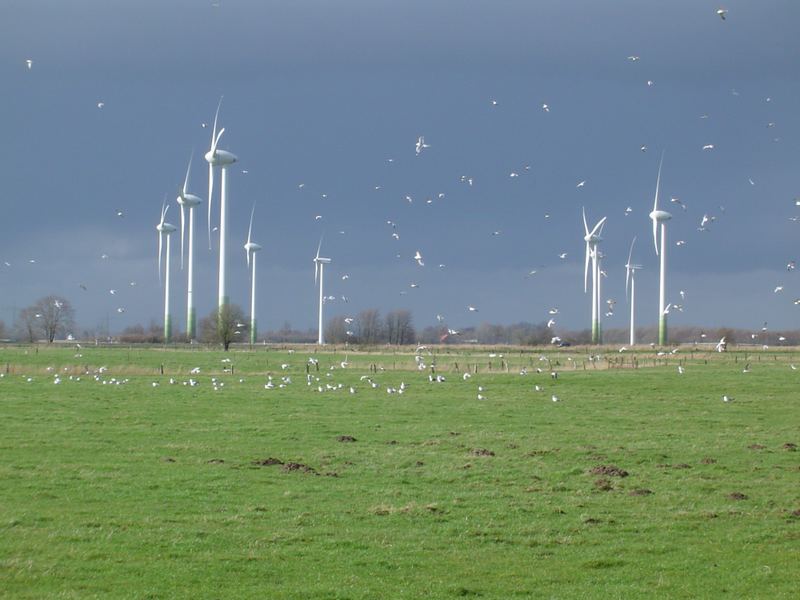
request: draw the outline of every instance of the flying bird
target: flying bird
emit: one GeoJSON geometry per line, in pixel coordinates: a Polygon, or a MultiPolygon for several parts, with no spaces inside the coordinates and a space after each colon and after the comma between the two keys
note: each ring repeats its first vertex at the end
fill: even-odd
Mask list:
{"type": "Polygon", "coordinates": [[[723,21],[726,20],[726,17],[728,10],[723,8],[716,9],[716,13],[723,21]]]}
{"type": "Polygon", "coordinates": [[[430,145],[425,143],[425,141],[424,136],[419,136],[415,146],[416,154],[417,155],[418,155],[425,149],[430,147],[430,145]]]}
{"type": "Polygon", "coordinates": [[[424,263],[423,258],[419,250],[417,250],[415,254],[414,259],[417,263],[420,266],[424,266],[424,263]]]}

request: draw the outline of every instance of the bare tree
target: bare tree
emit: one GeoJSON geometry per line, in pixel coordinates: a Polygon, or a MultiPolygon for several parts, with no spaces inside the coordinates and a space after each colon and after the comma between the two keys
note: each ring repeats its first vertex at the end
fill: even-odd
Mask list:
{"type": "Polygon", "coordinates": [[[60,296],[50,295],[39,299],[36,303],[20,312],[21,330],[30,342],[34,342],[40,333],[43,337],[51,344],[58,335],[65,335],[67,331],[74,327],[74,310],[68,300],[60,296]]]}
{"type": "Polygon", "coordinates": [[[209,343],[220,343],[227,352],[232,342],[247,339],[248,324],[242,310],[238,305],[230,304],[225,304],[221,309],[213,311],[200,322],[200,340],[209,343]]]}
{"type": "Polygon", "coordinates": [[[344,343],[348,341],[347,328],[348,326],[344,316],[335,316],[328,321],[325,330],[325,339],[328,343],[339,344],[344,343]]]}
{"type": "Polygon", "coordinates": [[[38,337],[39,325],[36,318],[36,310],[32,307],[27,307],[20,311],[16,329],[17,329],[16,336],[21,339],[24,339],[31,343],[35,342],[38,337]]]}
{"type": "Polygon", "coordinates": [[[388,313],[385,320],[385,332],[388,343],[396,345],[402,345],[416,342],[416,332],[413,326],[411,311],[402,309],[404,310],[395,310],[388,313]]]}
{"type": "Polygon", "coordinates": [[[383,329],[378,309],[366,309],[359,313],[356,320],[357,324],[357,333],[358,341],[363,344],[377,344],[383,340],[383,329]]]}

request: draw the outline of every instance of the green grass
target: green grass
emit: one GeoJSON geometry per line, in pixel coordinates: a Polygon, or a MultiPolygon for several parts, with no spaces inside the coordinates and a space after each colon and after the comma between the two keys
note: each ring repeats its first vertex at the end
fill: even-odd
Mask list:
{"type": "Polygon", "coordinates": [[[599,598],[796,598],[800,537],[800,453],[783,448],[785,443],[800,443],[800,373],[789,368],[800,356],[791,352],[657,357],[651,352],[639,353],[640,368],[606,369],[578,349],[542,352],[453,350],[435,357],[446,383],[429,384],[426,372],[414,371],[413,352],[375,354],[347,353],[348,369],[328,369],[344,360],[344,354],[318,354],[320,383],[305,385],[309,350],[230,352],[234,375],[223,373],[223,352],[115,348],[0,348],[0,469],[0,596],[11,598],[599,598]],[[315,473],[253,464],[268,457],[309,465],[315,473]],[[67,376],[103,366],[100,380],[128,379],[123,385],[102,384],[84,373],[78,382],[67,376]],[[625,478],[589,474],[597,465],[614,465],[630,473],[625,478]],[[268,372],[277,384],[288,373],[294,383],[283,389],[264,390],[268,372]],[[551,380],[542,353],[558,363],[559,380],[551,380]],[[466,382],[452,370],[455,364],[479,372],[466,382]],[[341,391],[317,393],[317,384],[344,383],[341,391]],[[375,364],[376,390],[360,379],[375,364]],[[385,392],[402,381],[408,386],[403,395],[385,392]],[[197,387],[180,385],[191,376],[200,381],[197,387]],[[355,436],[356,442],[338,442],[339,435],[355,436]],[[495,456],[476,455],[475,449],[489,449],[495,456]],[[52,384],[56,371],[63,373],[61,385],[52,384]],[[211,377],[226,384],[215,392],[211,377]],[[488,399],[477,401],[478,385],[488,399]],[[679,359],[687,373],[676,373],[679,359]]]}

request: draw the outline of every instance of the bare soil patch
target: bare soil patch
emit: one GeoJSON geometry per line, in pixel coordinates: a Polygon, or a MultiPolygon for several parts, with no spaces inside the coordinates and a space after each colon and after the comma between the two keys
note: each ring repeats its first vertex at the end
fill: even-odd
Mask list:
{"type": "Polygon", "coordinates": [[[476,448],[471,451],[471,455],[478,456],[495,456],[495,453],[493,451],[483,448],[476,448]]]}
{"type": "Polygon", "coordinates": [[[606,476],[619,477],[623,478],[628,476],[630,474],[628,472],[614,465],[597,465],[589,470],[589,473],[593,475],[602,475],[606,476]]]}
{"type": "Polygon", "coordinates": [[[283,470],[286,472],[300,472],[312,474],[318,474],[314,468],[302,463],[289,462],[283,465],[283,470]]]}
{"type": "Polygon", "coordinates": [[[612,483],[609,479],[605,478],[601,478],[594,481],[594,486],[598,489],[602,491],[609,491],[614,489],[612,483]]]}
{"type": "Polygon", "coordinates": [[[281,459],[270,457],[265,459],[254,461],[253,464],[259,466],[264,466],[283,465],[284,463],[281,459]]]}

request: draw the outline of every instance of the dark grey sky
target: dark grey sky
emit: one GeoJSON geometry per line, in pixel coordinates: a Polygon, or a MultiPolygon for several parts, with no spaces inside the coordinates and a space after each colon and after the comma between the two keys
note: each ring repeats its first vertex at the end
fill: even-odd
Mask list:
{"type": "MultiPolygon", "coordinates": [[[[638,307],[641,323],[656,322],[657,266],[648,219],[658,158],[664,149],[663,199],[681,198],[688,210],[671,203],[669,301],[686,291],[685,312],[671,318],[677,324],[797,327],[800,283],[784,266],[798,256],[797,185],[800,40],[795,36],[800,6],[793,1],[729,2],[726,22],[716,16],[717,3],[704,1],[526,2],[518,1],[400,2],[310,1],[132,2],[6,0],[0,7],[0,74],[3,123],[0,258],[1,317],[47,293],[60,293],[75,302],[80,322],[92,327],[111,315],[112,328],[159,318],[162,306],[156,268],[156,225],[163,194],[173,199],[191,149],[196,152],[191,189],[206,197],[205,153],[216,102],[222,94],[223,146],[241,157],[231,180],[231,296],[245,306],[248,294],[243,244],[251,205],[257,200],[255,238],[261,243],[259,312],[262,329],[279,325],[312,326],[315,314],[312,258],[320,235],[325,232],[325,253],[333,257],[329,293],[350,298],[330,305],[329,314],[350,314],[367,307],[413,309],[418,325],[431,324],[439,312],[457,327],[487,321],[546,320],[550,306],[561,308],[560,325],[575,328],[588,324],[590,298],[583,294],[581,205],[593,220],[607,215],[604,297],[618,299],[617,313],[605,326],[625,326],[624,265],[631,238],[638,234],[637,259],[646,266],[639,279],[638,307]],[[432,146],[417,158],[412,146],[422,134],[432,146]],[[707,233],[696,231],[704,214],[717,217],[707,233]],[[423,269],[411,260],[417,249],[427,258],[423,269]],[[393,240],[387,219],[396,222],[400,240],[393,240]],[[460,182],[461,174],[475,178],[472,188],[460,182]]],[[[206,315],[216,302],[216,259],[200,239],[197,249],[198,312],[206,315]]],[[[182,329],[185,281],[175,268],[173,312],[182,329]]],[[[179,222],[174,200],[169,220],[179,222]]]]}

